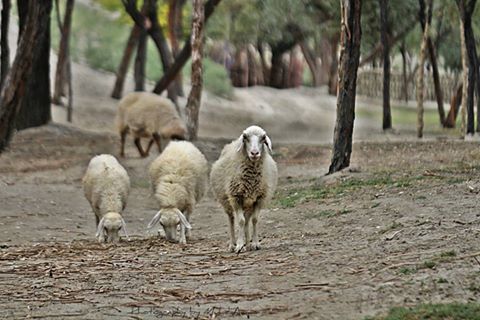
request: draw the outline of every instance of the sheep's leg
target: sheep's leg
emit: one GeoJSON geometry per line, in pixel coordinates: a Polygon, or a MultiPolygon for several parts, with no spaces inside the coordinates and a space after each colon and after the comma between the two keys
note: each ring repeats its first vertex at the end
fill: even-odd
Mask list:
{"type": "Polygon", "coordinates": [[[185,226],[181,223],[180,224],[180,234],[179,243],[182,244],[186,244],[186,235],[185,228],[186,230],[185,226]]]}
{"type": "Polygon", "coordinates": [[[124,153],[126,137],[129,129],[127,127],[123,129],[120,134],[121,136],[121,145],[120,156],[123,157],[125,156],[125,151],[124,153]]]}
{"type": "Polygon", "coordinates": [[[153,136],[154,141],[155,139],[155,143],[156,143],[158,148],[158,152],[160,153],[162,152],[161,139],[159,134],[158,133],[154,133],[153,136]]]}
{"type": "Polygon", "coordinates": [[[251,218],[252,220],[252,241],[248,249],[251,250],[259,250],[260,248],[259,242],[258,239],[257,228],[258,216],[259,210],[257,209],[255,209],[253,213],[251,218]]]}
{"type": "Polygon", "coordinates": [[[134,140],[134,142],[142,158],[143,157],[147,157],[145,156],[149,155],[144,152],[140,142],[140,138],[138,137],[137,136],[134,140]]]}
{"type": "Polygon", "coordinates": [[[227,211],[228,219],[229,219],[230,235],[229,250],[230,252],[234,252],[235,251],[236,243],[235,224],[234,213],[231,211],[227,211]]]}
{"type": "MultiPolygon", "coordinates": [[[[191,210],[190,209],[186,209],[188,210],[185,210],[184,214],[188,222],[190,223],[191,210]]],[[[191,229],[186,229],[185,231],[185,235],[186,239],[190,240],[191,234],[191,229]]]]}
{"type": "Polygon", "coordinates": [[[149,143],[145,152],[147,154],[149,154],[151,147],[152,146],[154,141],[153,139],[154,138],[150,139],[149,143]]]}
{"type": "Polygon", "coordinates": [[[235,219],[238,226],[238,233],[235,250],[236,253],[240,253],[241,251],[245,249],[245,233],[246,235],[245,226],[245,218],[244,213],[241,209],[236,212],[236,219],[235,219]]]}
{"type": "Polygon", "coordinates": [[[247,211],[244,212],[245,222],[245,226],[244,228],[245,240],[246,247],[248,250],[251,239],[250,236],[250,220],[252,215],[251,212],[247,211]]]}

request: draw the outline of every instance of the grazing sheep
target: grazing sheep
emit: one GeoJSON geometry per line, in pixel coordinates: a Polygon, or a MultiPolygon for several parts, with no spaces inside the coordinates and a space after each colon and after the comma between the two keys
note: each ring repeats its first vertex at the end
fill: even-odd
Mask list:
{"type": "Polygon", "coordinates": [[[121,215],[122,212],[125,208],[130,188],[130,180],[126,171],[112,155],[103,154],[94,157],[91,159],[82,181],[85,196],[89,202],[95,214],[97,231],[96,236],[100,242],[117,242],[119,239],[119,230],[122,228],[127,238],[126,225],[121,215]]]}
{"type": "Polygon", "coordinates": [[[276,163],[268,152],[272,150],[271,140],[263,129],[257,126],[249,126],[238,139],[225,146],[218,160],[213,164],[210,177],[211,184],[215,197],[223,207],[229,218],[230,230],[230,237],[229,250],[239,253],[246,246],[246,250],[256,250],[260,248],[257,232],[257,223],[260,210],[266,206],[271,199],[276,189],[278,175],[276,163]],[[252,239],[250,239],[249,224],[250,219],[252,223],[252,239]],[[238,226],[238,238],[235,234],[235,221],[238,226]]]}
{"type": "Polygon", "coordinates": [[[184,124],[180,118],[172,102],[168,99],[152,93],[144,92],[134,92],[125,96],[119,103],[116,122],[121,138],[121,148],[120,155],[124,157],[125,138],[130,131],[134,137],[134,142],[141,156],[144,157],[148,156],[151,147],[154,141],[157,145],[159,152],[161,152],[162,146],[161,139],[167,141],[172,139],[179,140],[185,140],[186,133],[186,129],[184,124]],[[140,140],[142,137],[150,139],[147,149],[144,152],[140,140]]]}
{"type": "Polygon", "coordinates": [[[186,244],[186,238],[190,238],[190,219],[194,206],[203,196],[207,187],[208,171],[208,164],[206,159],[202,153],[190,142],[186,141],[171,141],[164,150],[152,163],[149,169],[152,191],[159,204],[160,209],[150,222],[148,228],[152,227],[158,223],[163,227],[167,240],[172,241],[177,241],[177,226],[180,225],[180,234],[179,243],[186,244]]]}

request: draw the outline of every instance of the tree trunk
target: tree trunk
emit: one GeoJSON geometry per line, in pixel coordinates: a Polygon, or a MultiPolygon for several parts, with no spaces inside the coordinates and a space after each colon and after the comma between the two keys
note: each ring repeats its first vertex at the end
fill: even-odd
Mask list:
{"type": "MultiPolygon", "coordinates": [[[[465,51],[466,55],[465,60],[467,71],[464,67],[464,77],[467,72],[467,82],[464,78],[464,92],[466,89],[467,95],[467,100],[462,102],[466,102],[467,110],[467,124],[466,133],[473,135],[475,131],[474,116],[474,96],[476,77],[478,70],[476,70],[476,62],[477,58],[475,44],[475,40],[472,25],[472,15],[475,8],[476,0],[456,0],[460,15],[463,34],[465,51]]],[[[480,103],[479,101],[477,106],[480,107],[480,103]]]]}
{"type": "Polygon", "coordinates": [[[392,129],[392,124],[390,102],[390,56],[389,58],[390,50],[389,43],[388,10],[388,0],[379,0],[380,6],[380,28],[383,57],[383,124],[382,126],[383,130],[392,129]]]}
{"type": "Polygon", "coordinates": [[[0,38],[1,36],[0,43],[1,47],[0,70],[0,88],[2,88],[7,74],[9,69],[10,61],[10,52],[9,48],[8,39],[9,21],[11,4],[10,0],[2,0],[1,21],[1,31],[0,38]]]}
{"type": "Polygon", "coordinates": [[[445,114],[443,102],[443,95],[438,68],[437,60],[436,57],[435,48],[431,39],[431,36],[427,40],[427,46],[429,55],[429,59],[431,63],[433,76],[435,93],[437,102],[437,107],[439,115],[439,120],[441,125],[443,126],[445,119],[445,114]]]}
{"type": "Polygon", "coordinates": [[[24,1],[19,6],[28,5],[28,8],[22,8],[18,11],[28,12],[28,17],[21,16],[24,23],[16,55],[11,68],[8,73],[3,87],[0,94],[0,151],[3,151],[8,146],[15,128],[16,116],[24,103],[26,99],[37,99],[37,97],[26,93],[30,90],[28,83],[34,72],[33,67],[36,60],[36,56],[43,54],[45,43],[48,39],[51,4],[51,0],[45,0],[41,1],[24,1]]]}
{"type": "Polygon", "coordinates": [[[238,87],[247,87],[249,80],[249,69],[248,58],[247,53],[245,48],[239,48],[236,53],[234,62],[230,71],[231,80],[233,86],[238,87]]]}
{"type": "Polygon", "coordinates": [[[283,84],[283,51],[275,51],[272,49],[271,67],[270,72],[269,86],[276,88],[282,88],[283,84]]]}
{"type": "Polygon", "coordinates": [[[192,87],[188,99],[186,107],[186,122],[188,134],[190,140],[196,140],[198,136],[198,125],[199,111],[201,102],[202,84],[203,86],[202,71],[203,39],[204,11],[203,0],[193,0],[192,33],[191,41],[192,51],[192,64],[191,81],[192,87]]]}
{"type": "Polygon", "coordinates": [[[456,124],[456,120],[458,113],[459,110],[462,103],[462,98],[463,86],[464,85],[460,84],[451,99],[450,108],[450,110],[448,114],[444,123],[444,127],[447,128],[455,128],[456,124]]]}
{"type": "Polygon", "coordinates": [[[259,52],[261,65],[262,69],[263,79],[263,85],[268,86],[269,86],[270,72],[270,68],[267,64],[267,63],[265,55],[265,51],[263,43],[260,41],[257,42],[257,47],[259,52]]]}
{"type": "MultiPolygon", "coordinates": [[[[178,74],[190,57],[192,48],[190,41],[187,41],[171,67],[167,70],[165,72],[163,76],[156,84],[154,88],[153,92],[157,94],[161,94],[170,84],[176,77],[177,73],[178,74]]],[[[208,0],[205,4],[205,23],[211,15],[218,4],[221,0],[208,0]]]]}
{"type": "Polygon", "coordinates": [[[120,99],[122,96],[123,89],[126,76],[132,55],[137,44],[140,36],[141,30],[137,25],[133,26],[123,54],[122,60],[121,61],[116,75],[116,79],[115,83],[114,88],[111,94],[111,98],[120,99]]]}
{"type": "Polygon", "coordinates": [[[72,19],[72,15],[74,7],[74,0],[67,0],[64,18],[63,23],[61,23],[60,16],[60,11],[58,8],[58,1],[56,2],[57,8],[57,13],[59,24],[60,33],[61,35],[56,69],[54,85],[54,91],[52,101],[54,104],[61,105],[61,97],[67,96],[65,90],[68,85],[68,80],[66,77],[69,75],[67,70],[69,61],[69,46],[71,25],[72,19]]]}
{"type": "MultiPolygon", "coordinates": [[[[312,77],[312,85],[313,87],[317,87],[321,85],[322,83],[322,74],[321,69],[317,62],[317,58],[314,52],[308,45],[307,41],[303,41],[300,45],[303,55],[311,73],[312,77]]],[[[324,63],[323,59],[321,63],[324,63]]],[[[327,64],[326,61],[325,64],[327,64]]]]}
{"type": "Polygon", "coordinates": [[[331,174],[349,166],[352,149],[353,128],[354,124],[355,110],[356,84],[360,53],[361,31],[361,0],[341,0],[341,47],[338,77],[337,112],[333,146],[332,158],[328,173],[331,174]]]}
{"type": "Polygon", "coordinates": [[[136,57],[134,67],[135,91],[145,91],[145,70],[147,54],[147,32],[142,30],[139,39],[137,49],[136,57]]]}
{"type": "Polygon", "coordinates": [[[461,133],[462,137],[465,137],[466,127],[466,117],[468,105],[467,103],[468,93],[468,77],[469,71],[468,58],[465,38],[464,25],[461,18],[460,20],[461,44],[462,67],[463,71],[462,76],[463,81],[462,90],[462,100],[461,98],[462,103],[461,128],[461,133]]]}
{"type": "Polygon", "coordinates": [[[247,57],[248,65],[248,86],[256,86],[257,84],[257,75],[256,60],[255,55],[250,46],[249,44],[246,48],[247,57]]]}
{"type": "Polygon", "coordinates": [[[405,42],[403,41],[400,47],[400,51],[402,58],[402,77],[403,83],[402,87],[403,97],[407,104],[409,99],[408,94],[408,85],[407,66],[407,62],[405,42]]]}
{"type": "MultiPolygon", "coordinates": [[[[25,95],[22,100],[22,105],[16,117],[16,126],[17,130],[43,125],[49,122],[51,118],[50,83],[50,66],[49,62],[50,52],[50,28],[48,27],[42,33],[42,37],[37,44],[38,48],[34,57],[33,63],[30,75],[26,84],[25,95]]],[[[28,0],[18,0],[19,13],[27,11],[27,16],[31,15],[28,12],[31,8],[28,0]],[[25,6],[29,9],[20,9],[21,6],[25,6]]],[[[49,14],[52,6],[51,0],[41,1],[42,11],[47,9],[49,14]]],[[[48,15],[47,24],[50,26],[50,15],[48,15]]],[[[20,32],[23,33],[28,26],[26,25],[20,32]]]]}
{"type": "MultiPolygon", "coordinates": [[[[173,56],[176,58],[179,53],[179,43],[178,39],[180,39],[183,37],[182,18],[182,10],[186,0],[169,0],[168,23],[170,42],[172,49],[173,56]]],[[[184,97],[183,82],[182,74],[180,71],[177,76],[175,81],[178,95],[184,97]]]]}

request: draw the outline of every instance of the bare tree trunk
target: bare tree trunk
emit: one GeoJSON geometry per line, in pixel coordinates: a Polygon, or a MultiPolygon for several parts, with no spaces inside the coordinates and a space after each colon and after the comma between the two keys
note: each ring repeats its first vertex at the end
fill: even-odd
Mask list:
{"type": "Polygon", "coordinates": [[[461,133],[462,137],[465,137],[466,129],[466,117],[468,106],[467,100],[468,98],[468,77],[469,73],[468,58],[466,46],[464,27],[463,21],[460,22],[461,42],[462,66],[463,71],[462,76],[463,80],[462,91],[462,97],[461,102],[462,100],[461,129],[461,133]]]}
{"type": "Polygon", "coordinates": [[[338,38],[334,38],[332,42],[331,51],[331,56],[332,62],[330,66],[329,75],[328,85],[329,89],[328,92],[332,95],[337,94],[338,82],[338,51],[337,53],[339,40],[338,38]]]}
{"type": "Polygon", "coordinates": [[[10,141],[16,125],[16,116],[22,106],[25,99],[32,99],[33,97],[25,94],[29,89],[27,83],[33,72],[32,68],[36,60],[36,56],[41,55],[44,50],[44,45],[48,37],[51,6],[51,0],[45,0],[41,1],[30,1],[21,5],[28,5],[28,9],[22,7],[22,11],[28,11],[28,17],[22,17],[23,21],[27,20],[24,25],[16,55],[11,68],[8,73],[3,87],[0,94],[0,152],[5,150],[10,141]]]}
{"type": "MultiPolygon", "coordinates": [[[[17,130],[43,125],[47,123],[51,120],[50,80],[50,65],[49,61],[50,53],[50,27],[42,32],[42,38],[38,44],[39,48],[34,57],[31,73],[26,84],[26,88],[25,95],[22,100],[22,105],[16,117],[16,126],[17,130]]],[[[29,9],[19,9],[19,14],[26,11],[28,17],[30,8],[28,0],[18,0],[19,7],[24,6],[29,9]]],[[[51,0],[41,2],[41,6],[51,11],[52,4],[51,0]]],[[[25,28],[21,28],[21,33],[23,33],[27,26],[25,24],[25,28]]],[[[47,22],[50,26],[50,16],[49,14],[47,22]]],[[[19,18],[19,21],[24,20],[19,18]]]]}
{"type": "Polygon", "coordinates": [[[2,0],[1,21],[1,36],[0,34],[1,40],[0,39],[1,47],[1,56],[0,61],[1,59],[0,68],[0,88],[2,87],[9,69],[10,61],[10,56],[9,58],[10,53],[8,41],[9,20],[10,14],[11,4],[10,0],[2,0]]]}
{"type": "Polygon", "coordinates": [[[248,58],[247,53],[245,48],[238,48],[235,55],[235,59],[230,71],[231,80],[233,86],[238,87],[247,87],[249,80],[249,69],[248,58]]]}
{"type": "Polygon", "coordinates": [[[390,58],[389,56],[390,52],[389,41],[388,12],[388,0],[379,0],[380,6],[380,21],[381,41],[383,49],[383,115],[383,119],[382,126],[383,130],[392,129],[392,124],[390,102],[390,58]]]}
{"type": "MultiPolygon", "coordinates": [[[[465,51],[466,55],[465,60],[467,67],[466,71],[464,67],[464,73],[467,72],[467,82],[464,78],[464,91],[466,90],[467,94],[466,101],[463,100],[467,107],[467,124],[466,133],[473,135],[475,131],[474,116],[474,96],[476,77],[478,73],[476,64],[477,54],[476,56],[475,40],[472,25],[472,15],[475,8],[476,0],[456,0],[460,15],[465,51]]],[[[479,101],[478,107],[480,107],[480,103],[479,101]]]]}
{"type": "MultiPolygon", "coordinates": [[[[428,39],[429,35],[429,31],[431,20],[431,12],[432,4],[433,0],[428,0],[428,16],[425,20],[420,54],[419,63],[417,86],[417,138],[423,138],[424,119],[423,121],[424,109],[423,105],[424,99],[424,68],[426,56],[427,44],[428,39]]],[[[425,6],[420,5],[420,20],[425,14],[425,6]]],[[[423,0],[420,0],[422,4],[423,0]]]]}
{"type": "Polygon", "coordinates": [[[120,99],[122,95],[125,80],[128,69],[130,62],[132,56],[135,48],[136,47],[140,36],[141,30],[137,25],[133,26],[123,54],[122,60],[121,61],[116,75],[116,79],[113,91],[112,92],[111,97],[116,99],[120,99]]]}
{"type": "MultiPolygon", "coordinates": [[[[320,86],[322,82],[322,78],[321,80],[322,74],[321,69],[317,62],[317,59],[314,52],[308,45],[307,41],[303,41],[300,45],[303,55],[311,73],[312,77],[312,84],[315,88],[316,87],[320,86]]],[[[323,64],[323,59],[322,62],[323,64]]]]}
{"type": "Polygon", "coordinates": [[[248,65],[248,86],[256,86],[257,84],[257,74],[256,61],[254,53],[250,47],[250,45],[247,45],[246,49],[248,65]]]}
{"type": "Polygon", "coordinates": [[[402,87],[403,97],[404,98],[406,103],[408,103],[408,98],[409,100],[408,93],[408,85],[407,66],[407,59],[406,54],[405,42],[403,41],[400,47],[400,51],[402,58],[402,75],[403,83],[402,87]]]}
{"type": "MultiPolygon", "coordinates": [[[[170,42],[172,49],[173,56],[176,58],[179,53],[179,43],[178,39],[180,39],[183,37],[182,18],[182,9],[186,1],[187,0],[169,0],[168,22],[169,34],[170,38],[170,42]]],[[[180,71],[177,76],[175,81],[178,95],[184,97],[182,74],[180,71]]]]}
{"type": "Polygon", "coordinates": [[[456,124],[456,120],[462,101],[463,84],[460,84],[457,88],[457,89],[451,99],[450,106],[450,110],[448,114],[444,123],[444,127],[447,128],[455,128],[456,124]]]}
{"type": "Polygon", "coordinates": [[[263,85],[267,86],[269,85],[270,73],[270,69],[266,62],[265,51],[263,43],[260,41],[257,42],[257,47],[259,52],[261,65],[262,69],[263,77],[263,85]]]}
{"type": "Polygon", "coordinates": [[[203,29],[205,17],[203,0],[193,0],[192,34],[191,40],[192,52],[192,66],[191,81],[192,87],[188,99],[186,107],[186,120],[188,135],[190,140],[196,140],[198,136],[198,120],[201,101],[201,96],[203,83],[202,74],[203,37],[203,29]]]}
{"type": "Polygon", "coordinates": [[[335,126],[332,158],[329,170],[329,175],[349,166],[352,149],[352,142],[355,113],[356,82],[359,63],[361,35],[361,0],[341,0],[341,47],[338,79],[337,110],[336,124],[335,126]]]}
{"type": "Polygon", "coordinates": [[[60,11],[58,7],[58,0],[56,2],[56,3],[59,26],[61,36],[60,41],[55,77],[54,86],[54,91],[52,99],[53,104],[62,105],[61,98],[66,95],[65,89],[68,84],[68,79],[65,77],[69,75],[67,71],[69,60],[69,46],[72,17],[74,6],[74,0],[67,0],[65,11],[64,19],[62,24],[60,17],[60,11]]]}
{"type": "Polygon", "coordinates": [[[147,32],[142,30],[139,39],[137,49],[136,57],[134,67],[135,91],[145,91],[145,72],[147,53],[147,32]]]}
{"type": "MultiPolygon", "coordinates": [[[[153,92],[157,94],[161,94],[170,84],[174,80],[178,74],[190,57],[192,48],[191,47],[190,41],[187,41],[184,46],[181,52],[180,52],[172,66],[167,70],[165,72],[163,76],[156,84],[153,92]]],[[[221,0],[208,0],[205,4],[205,23],[213,12],[215,8],[221,0]]]]}

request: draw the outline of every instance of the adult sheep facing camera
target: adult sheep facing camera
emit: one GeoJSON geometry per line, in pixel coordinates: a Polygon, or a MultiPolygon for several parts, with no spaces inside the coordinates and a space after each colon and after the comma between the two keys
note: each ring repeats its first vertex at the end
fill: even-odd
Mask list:
{"type": "Polygon", "coordinates": [[[210,176],[211,185],[216,199],[220,202],[229,218],[230,236],[229,250],[239,253],[246,247],[247,250],[256,250],[260,248],[257,231],[258,216],[261,209],[267,205],[273,196],[276,188],[278,177],[277,165],[269,153],[272,149],[271,141],[264,129],[258,126],[251,126],[244,130],[240,137],[224,147],[218,160],[213,164],[210,176]],[[252,237],[250,240],[249,224],[252,220],[252,237]],[[238,235],[236,235],[235,224],[238,228],[238,235]]]}

